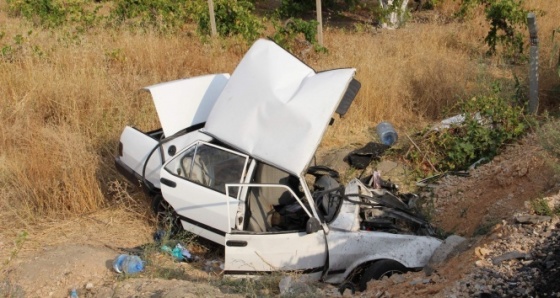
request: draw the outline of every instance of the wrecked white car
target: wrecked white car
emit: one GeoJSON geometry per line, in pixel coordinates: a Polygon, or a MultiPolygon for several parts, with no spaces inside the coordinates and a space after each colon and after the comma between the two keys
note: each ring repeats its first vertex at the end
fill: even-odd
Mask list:
{"type": "Polygon", "coordinates": [[[250,49],[232,74],[218,74],[173,81],[147,87],[153,99],[163,129],[145,133],[132,127],[125,127],[120,140],[119,154],[116,159],[117,168],[135,182],[139,181],[153,198],[155,207],[170,205],[184,229],[225,246],[225,275],[254,275],[273,272],[299,272],[307,280],[321,280],[332,283],[356,282],[362,290],[368,280],[392,273],[423,268],[441,241],[434,237],[429,224],[413,214],[404,199],[385,189],[373,189],[371,179],[353,180],[345,187],[339,186],[334,172],[322,167],[311,166],[315,152],[335,112],[342,115],[348,110],[361,85],[354,79],[355,69],[346,68],[317,72],[271,41],[259,40],[250,49]],[[309,173],[317,178],[308,184],[309,173]]]}

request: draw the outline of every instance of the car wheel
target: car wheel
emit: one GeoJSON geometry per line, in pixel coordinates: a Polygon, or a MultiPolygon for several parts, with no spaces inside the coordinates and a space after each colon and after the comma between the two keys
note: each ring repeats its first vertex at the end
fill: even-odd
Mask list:
{"type": "Polygon", "coordinates": [[[152,204],[152,208],[156,216],[156,222],[158,230],[161,230],[167,233],[171,236],[176,234],[182,230],[182,226],[179,219],[177,214],[170,204],[165,200],[161,194],[159,194],[153,197],[152,204]]]}
{"type": "Polygon", "coordinates": [[[364,292],[367,288],[367,283],[374,279],[380,279],[386,276],[389,277],[394,274],[401,274],[406,272],[407,268],[398,262],[393,260],[379,260],[370,265],[365,271],[362,275],[359,282],[359,290],[364,292]]]}

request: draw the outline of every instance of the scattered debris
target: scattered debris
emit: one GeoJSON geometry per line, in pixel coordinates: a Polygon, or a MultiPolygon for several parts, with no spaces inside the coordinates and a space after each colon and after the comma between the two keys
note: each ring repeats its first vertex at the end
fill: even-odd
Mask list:
{"type": "Polygon", "coordinates": [[[218,273],[224,270],[224,264],[222,261],[218,260],[206,260],[203,270],[206,272],[211,273],[218,273]]]}
{"type": "Polygon", "coordinates": [[[379,160],[382,154],[391,146],[374,142],[370,142],[363,147],[355,150],[349,153],[343,160],[356,169],[364,169],[374,160],[379,160]]]}

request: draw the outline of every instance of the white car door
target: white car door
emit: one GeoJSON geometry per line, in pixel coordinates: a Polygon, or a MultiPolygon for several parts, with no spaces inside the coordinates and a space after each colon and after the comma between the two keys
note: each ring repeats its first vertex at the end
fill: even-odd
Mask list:
{"type": "Polygon", "coordinates": [[[164,198],[178,214],[185,229],[203,237],[223,245],[226,232],[233,221],[238,202],[236,189],[230,190],[231,196],[226,195],[225,187],[226,183],[238,183],[242,181],[246,171],[248,160],[248,156],[205,142],[200,141],[185,150],[179,153],[164,166],[161,171],[161,190],[164,198]],[[228,203],[231,208],[231,214],[228,215],[228,203]]]}
{"type": "MultiPolygon", "coordinates": [[[[287,224],[291,228],[279,229],[275,224],[285,222],[274,215],[270,216],[271,210],[264,210],[265,218],[257,219],[254,213],[248,218],[244,218],[247,223],[245,230],[234,229],[225,235],[225,274],[234,276],[249,275],[277,272],[293,272],[308,280],[317,280],[321,277],[327,263],[327,255],[324,230],[307,234],[305,230],[306,219],[311,217],[311,213],[303,205],[298,198],[296,202],[286,207],[299,210],[299,214],[305,214],[301,219],[296,219],[299,223],[300,228],[293,228],[294,225],[287,224]],[[258,226],[268,226],[262,231],[258,226]],[[265,221],[261,225],[253,223],[265,221]]],[[[284,185],[245,184],[246,187],[283,188],[293,193],[284,185]]],[[[258,208],[262,210],[266,204],[262,202],[267,199],[262,199],[258,208]]],[[[248,203],[251,209],[251,198],[248,203]]]]}

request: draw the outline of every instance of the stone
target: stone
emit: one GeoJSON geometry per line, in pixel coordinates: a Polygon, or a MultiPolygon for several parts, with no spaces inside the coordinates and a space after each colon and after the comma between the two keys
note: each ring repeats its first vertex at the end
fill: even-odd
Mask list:
{"type": "Polygon", "coordinates": [[[526,224],[536,224],[544,222],[550,222],[552,217],[548,216],[530,215],[517,215],[516,217],[515,215],[515,220],[517,223],[526,224]]]}
{"type": "Polygon", "coordinates": [[[398,284],[402,283],[407,279],[401,274],[393,274],[390,278],[394,284],[398,284]]]}
{"type": "Polygon", "coordinates": [[[524,253],[517,251],[511,251],[494,258],[492,258],[492,262],[495,266],[499,265],[504,261],[515,259],[524,259],[526,260],[531,259],[531,255],[526,253],[524,253]]]}
{"type": "Polygon", "coordinates": [[[484,260],[478,260],[475,262],[475,266],[480,268],[485,267],[490,267],[491,265],[488,261],[484,260]]]}
{"type": "Polygon", "coordinates": [[[479,258],[483,258],[488,255],[492,252],[492,250],[482,247],[476,247],[475,249],[475,253],[479,258]]]}

